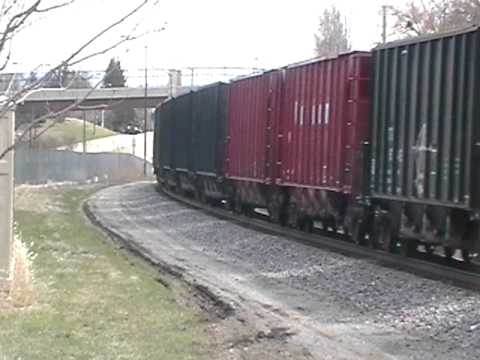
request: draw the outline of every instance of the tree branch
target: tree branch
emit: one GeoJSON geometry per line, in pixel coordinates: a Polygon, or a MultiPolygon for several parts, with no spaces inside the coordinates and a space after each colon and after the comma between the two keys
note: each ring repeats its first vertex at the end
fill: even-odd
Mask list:
{"type": "MultiPolygon", "coordinates": [[[[20,136],[18,136],[14,144],[6,148],[0,155],[0,160],[4,158],[8,153],[16,148],[23,140],[27,134],[31,130],[37,126],[37,125],[45,120],[52,118],[57,118],[72,110],[76,108],[92,94],[94,90],[100,86],[103,81],[103,79],[98,82],[89,90],[85,96],[77,100],[73,103],[71,105],[67,106],[59,111],[50,111],[46,114],[39,117],[30,123],[20,136]]],[[[46,130],[40,133],[37,137],[41,136],[46,130]]],[[[53,124],[55,124],[59,121],[54,121],[53,124]]]]}
{"type": "MultiPolygon", "coordinates": [[[[63,60],[34,82],[26,85],[12,93],[8,91],[5,98],[0,101],[0,119],[4,118],[7,112],[14,110],[17,104],[22,102],[30,95],[37,91],[45,80],[65,67],[78,64],[94,57],[105,53],[114,49],[128,41],[135,40],[149,33],[137,34],[129,34],[125,36],[118,41],[102,50],[94,51],[88,55],[79,56],[106,34],[139,12],[149,4],[157,5],[159,0],[142,0],[138,5],[115,21],[102,29],[82,44],[63,60]]],[[[71,5],[75,0],[66,0],[59,4],[50,6],[45,8],[40,8],[42,0],[36,0],[31,5],[24,8],[9,19],[3,32],[0,32],[0,55],[5,48],[6,43],[12,40],[13,37],[34,13],[43,13],[51,11],[71,5]]],[[[0,154],[0,159],[16,147],[18,143],[23,141],[27,133],[45,119],[58,117],[76,108],[89,108],[80,106],[103,81],[103,77],[83,98],[79,99],[72,104],[60,110],[54,112],[50,111],[46,114],[34,120],[22,133],[18,138],[14,145],[4,150],[0,154]]],[[[18,5],[18,0],[14,0],[10,3],[4,0],[0,11],[4,14],[9,14],[16,5],[18,5]]],[[[4,62],[0,68],[5,68],[10,58],[10,50],[4,62]]]]}
{"type": "Polygon", "coordinates": [[[63,3],[51,6],[43,9],[39,9],[37,8],[36,12],[39,13],[44,13],[63,8],[70,5],[76,1],[77,0],[70,0],[63,3]]]}
{"type": "Polygon", "coordinates": [[[140,4],[131,11],[113,23],[103,29],[81,46],[75,51],[66,59],[61,63],[64,65],[70,65],[70,62],[73,60],[82,52],[97,40],[111,30],[117,26],[124,22],[129,18],[140,11],[150,0],[143,0],[140,4]]]}
{"type": "Polygon", "coordinates": [[[128,35],[124,37],[120,40],[109,47],[103,49],[85,56],[73,62],[70,62],[69,65],[72,66],[76,65],[97,56],[106,54],[107,53],[127,42],[137,40],[153,32],[159,32],[165,30],[165,28],[160,28],[159,30],[153,31],[144,32],[144,33],[137,35],[128,35]]]}
{"type": "MultiPolygon", "coordinates": [[[[98,51],[79,59],[72,61],[87,48],[97,40],[108,32],[128,19],[137,13],[149,3],[151,3],[151,0],[143,0],[139,5],[113,23],[103,29],[79,47],[69,56],[54,67],[49,70],[46,74],[35,82],[21,89],[15,93],[10,95],[9,98],[4,101],[4,105],[0,111],[0,118],[15,107],[17,103],[21,102],[32,93],[31,92],[40,87],[43,82],[58,71],[65,66],[70,66],[92,58],[92,57],[106,53],[106,51],[98,51]]],[[[107,48],[111,51],[125,42],[137,39],[139,37],[130,34],[126,38],[107,48]]],[[[158,4],[158,1],[154,1],[154,5],[158,4]]],[[[37,0],[37,3],[41,0],[37,0]]]]}

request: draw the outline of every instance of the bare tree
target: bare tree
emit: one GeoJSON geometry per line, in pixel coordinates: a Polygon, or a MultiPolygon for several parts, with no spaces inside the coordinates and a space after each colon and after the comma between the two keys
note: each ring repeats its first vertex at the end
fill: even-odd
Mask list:
{"type": "Polygon", "coordinates": [[[322,57],[328,57],[335,56],[342,52],[349,51],[350,49],[350,41],[345,22],[342,19],[342,15],[336,7],[332,6],[331,8],[325,10],[320,18],[318,31],[315,35],[316,51],[317,56],[322,57]]]}
{"type": "MultiPolygon", "coordinates": [[[[127,42],[132,41],[153,31],[159,31],[164,29],[152,29],[142,32],[138,31],[140,22],[135,22],[127,32],[118,34],[117,39],[99,49],[99,45],[109,33],[113,33],[121,25],[131,21],[143,11],[151,11],[151,7],[158,6],[159,0],[138,0],[130,10],[113,22],[106,25],[90,38],[75,47],[70,54],[53,66],[41,76],[33,78],[19,89],[5,92],[0,96],[0,121],[5,118],[5,114],[15,109],[17,104],[21,102],[33,92],[42,87],[46,81],[64,70],[97,56],[105,54],[127,42]]],[[[69,6],[77,0],[27,0],[23,1],[13,0],[0,0],[0,72],[8,66],[14,48],[12,45],[15,38],[21,31],[30,26],[34,26],[36,21],[44,21],[41,15],[54,12],[59,9],[69,6]]],[[[78,99],[75,103],[65,107],[59,111],[51,111],[34,119],[23,131],[18,137],[14,145],[6,149],[0,149],[0,159],[22,142],[28,133],[40,123],[49,118],[59,118],[64,114],[80,106],[83,101],[102,83],[103,79],[94,84],[82,99],[78,99]]],[[[69,88],[78,81],[78,77],[74,76],[65,87],[69,88]]],[[[47,128],[36,136],[43,135],[47,128]]]]}
{"type": "Polygon", "coordinates": [[[394,30],[406,36],[418,36],[426,34],[437,33],[464,28],[479,23],[480,19],[480,0],[412,0],[403,7],[391,7],[391,13],[395,19],[394,30]]]}
{"type": "Polygon", "coordinates": [[[451,4],[451,12],[448,20],[452,28],[464,28],[469,26],[478,25],[480,24],[480,0],[453,0],[451,4]]]}

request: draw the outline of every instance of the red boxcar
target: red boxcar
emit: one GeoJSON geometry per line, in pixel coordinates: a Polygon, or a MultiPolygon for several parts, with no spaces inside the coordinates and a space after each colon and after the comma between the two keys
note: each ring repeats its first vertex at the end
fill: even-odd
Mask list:
{"type": "Polygon", "coordinates": [[[234,81],[230,86],[229,93],[229,100],[226,163],[226,177],[234,183],[236,188],[236,196],[240,198],[241,202],[258,205],[266,205],[262,186],[273,183],[278,176],[275,172],[277,149],[277,132],[278,120],[281,110],[282,70],[275,70],[258,75],[234,81]]]}
{"type": "MultiPolygon", "coordinates": [[[[362,166],[355,157],[360,153],[362,141],[368,139],[368,128],[370,105],[369,86],[371,66],[371,58],[369,53],[351,53],[332,59],[301,64],[288,67],[285,74],[285,97],[280,129],[282,135],[281,158],[282,163],[279,181],[285,185],[298,185],[350,193],[354,187],[354,178],[361,178],[362,166]]],[[[360,189],[353,189],[356,193],[360,189]]]]}
{"type": "Polygon", "coordinates": [[[329,59],[315,60],[290,66],[286,68],[233,82],[230,87],[226,168],[226,177],[231,181],[235,206],[267,206],[273,220],[287,219],[293,225],[320,220],[332,227],[348,225],[354,197],[362,193],[363,179],[362,142],[369,137],[369,113],[371,104],[369,90],[371,67],[371,55],[365,52],[353,52],[329,59]]]}
{"type": "Polygon", "coordinates": [[[371,75],[371,54],[362,52],[354,52],[329,59],[312,61],[291,66],[285,69],[284,94],[284,104],[279,128],[281,141],[279,160],[280,168],[276,184],[289,187],[289,201],[303,215],[316,218],[329,218],[338,222],[343,220],[349,200],[345,195],[361,193],[363,175],[362,142],[369,138],[369,113],[371,104],[369,90],[369,84],[371,75]]]}

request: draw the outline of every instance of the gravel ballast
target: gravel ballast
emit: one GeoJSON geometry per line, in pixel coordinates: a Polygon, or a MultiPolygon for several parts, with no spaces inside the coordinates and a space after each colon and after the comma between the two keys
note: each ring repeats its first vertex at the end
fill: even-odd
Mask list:
{"type": "Polygon", "coordinates": [[[328,353],[330,337],[338,344],[345,344],[345,353],[331,354],[325,358],[342,358],[455,359],[472,359],[480,357],[480,293],[464,290],[441,282],[426,279],[404,272],[383,267],[364,259],[356,259],[300,244],[291,240],[254,231],[208,215],[180,204],[156,192],[154,183],[139,183],[102,190],[89,201],[90,208],[102,225],[142,247],[148,254],[180,268],[216,291],[228,293],[241,306],[248,308],[252,304],[262,304],[264,309],[274,309],[273,313],[296,330],[295,341],[304,342],[316,359],[328,353]],[[328,336],[323,351],[316,337],[321,337],[326,331],[328,336]]]}

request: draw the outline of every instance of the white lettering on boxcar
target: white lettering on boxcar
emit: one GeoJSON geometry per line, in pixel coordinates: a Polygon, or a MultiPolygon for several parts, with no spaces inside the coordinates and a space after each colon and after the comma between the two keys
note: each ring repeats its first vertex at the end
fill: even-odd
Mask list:
{"type": "Polygon", "coordinates": [[[329,124],[330,116],[330,105],[331,104],[327,103],[325,105],[325,125],[328,125],[329,124]]]}

